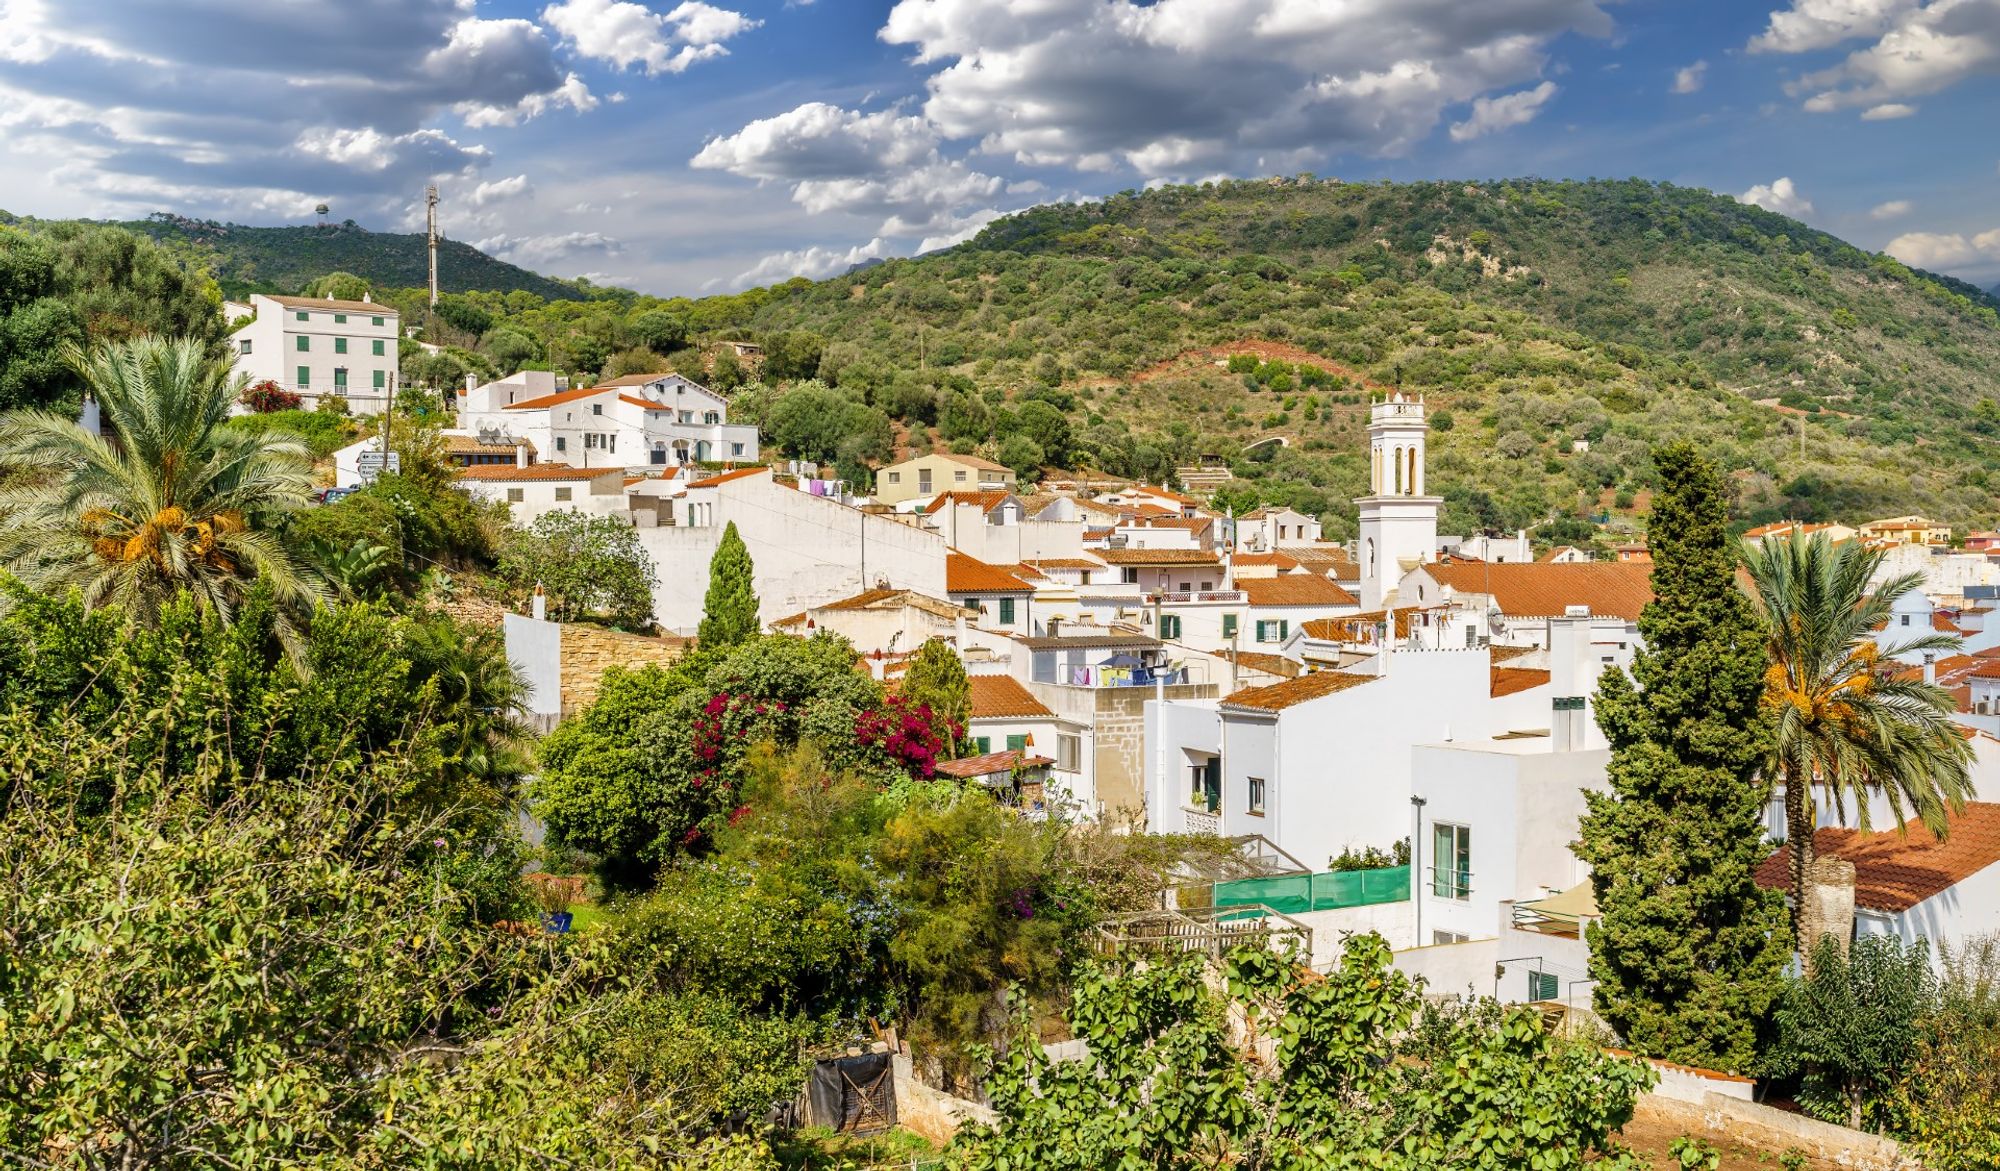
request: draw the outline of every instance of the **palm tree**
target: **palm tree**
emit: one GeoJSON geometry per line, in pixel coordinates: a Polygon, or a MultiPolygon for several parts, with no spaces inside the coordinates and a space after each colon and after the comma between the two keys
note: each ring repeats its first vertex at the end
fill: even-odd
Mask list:
{"type": "Polygon", "coordinates": [[[1947,815],[1960,809],[1972,791],[1968,773],[1971,750],[1952,717],[1956,706],[1948,693],[1896,661],[1902,655],[1957,651],[1959,637],[1928,630],[1906,641],[1877,640],[1874,631],[1887,628],[1895,602],[1918,588],[1920,575],[1904,574],[1870,588],[1884,555],[1857,543],[1833,544],[1822,534],[1807,538],[1795,532],[1791,540],[1745,549],[1745,562],[1767,624],[1770,660],[1765,701],[1776,720],[1776,736],[1764,775],[1783,784],[1793,906],[1803,909],[1813,853],[1815,787],[1829,800],[1842,823],[1852,803],[1860,829],[1869,829],[1869,797],[1882,795],[1901,826],[1910,810],[1941,839],[1948,832],[1947,815]]]}
{"type": "Polygon", "coordinates": [[[304,446],[276,436],[235,431],[222,426],[242,385],[195,340],[143,337],[84,352],[72,346],[64,357],[100,406],[104,435],[95,434],[70,418],[48,411],[20,411],[0,419],[0,466],[20,474],[0,495],[0,567],[37,590],[78,589],[89,607],[118,605],[133,622],[148,624],[183,590],[228,623],[249,589],[267,587],[280,606],[280,637],[296,648],[299,620],[328,593],[318,575],[280,542],[275,525],[286,513],[310,503],[311,469],[304,446]]]}

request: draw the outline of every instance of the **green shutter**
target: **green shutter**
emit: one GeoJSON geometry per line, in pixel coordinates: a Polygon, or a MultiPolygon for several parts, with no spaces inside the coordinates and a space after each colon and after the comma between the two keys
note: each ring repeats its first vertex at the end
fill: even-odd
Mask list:
{"type": "Polygon", "coordinates": [[[384,389],[386,384],[386,372],[382,370],[378,369],[373,372],[373,387],[378,390],[384,389]]]}
{"type": "Polygon", "coordinates": [[[1233,614],[1225,614],[1222,619],[1222,635],[1225,639],[1235,635],[1238,628],[1238,617],[1233,614]]]}
{"type": "Polygon", "coordinates": [[[299,321],[309,321],[309,313],[305,311],[297,311],[295,314],[295,319],[299,321]]]}
{"type": "Polygon", "coordinates": [[[1528,1000],[1533,1001],[1546,1001],[1555,1000],[1559,995],[1558,977],[1554,974],[1530,970],[1527,974],[1528,980],[1528,1000]]]}
{"type": "Polygon", "coordinates": [[[1003,624],[1012,624],[1015,620],[1015,600],[1011,598],[1001,598],[999,602],[999,622],[1003,624]]]}
{"type": "Polygon", "coordinates": [[[975,755],[984,755],[990,752],[990,737],[972,737],[969,742],[975,750],[975,755]]]}
{"type": "Polygon", "coordinates": [[[334,338],[334,352],[337,354],[344,354],[348,352],[346,338],[334,338]]]}
{"type": "Polygon", "coordinates": [[[347,322],[347,315],[343,313],[336,313],[334,316],[334,320],[336,324],[343,324],[347,322]]]}
{"type": "Polygon", "coordinates": [[[371,324],[379,328],[385,324],[385,319],[379,315],[372,318],[371,324]]]}
{"type": "Polygon", "coordinates": [[[1281,643],[1288,637],[1289,629],[1289,624],[1288,619],[1280,619],[1278,624],[1279,626],[1278,639],[1281,643]]]}
{"type": "Polygon", "coordinates": [[[381,339],[374,339],[371,344],[371,351],[373,356],[385,356],[385,341],[381,339]]]}
{"type": "Polygon", "coordinates": [[[308,387],[310,384],[310,366],[298,366],[296,369],[296,385],[300,387],[308,387]]]}
{"type": "Polygon", "coordinates": [[[1011,751],[1018,751],[1025,750],[1027,746],[1027,734],[1011,734],[1006,737],[1006,748],[1011,751]]]}
{"type": "Polygon", "coordinates": [[[299,335],[296,340],[296,350],[300,352],[309,352],[311,348],[310,345],[310,337],[306,335],[299,335]]]}
{"type": "Polygon", "coordinates": [[[337,368],[334,372],[334,381],[337,389],[344,389],[348,383],[347,372],[345,368],[337,368]]]}

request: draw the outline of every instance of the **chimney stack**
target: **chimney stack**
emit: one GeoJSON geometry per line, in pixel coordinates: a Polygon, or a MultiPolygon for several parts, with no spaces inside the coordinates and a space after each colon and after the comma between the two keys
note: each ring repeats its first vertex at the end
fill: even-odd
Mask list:
{"type": "Polygon", "coordinates": [[[1923,658],[1923,679],[1926,684],[1936,685],[1936,655],[1932,652],[1925,652],[1923,658]]]}
{"type": "Polygon", "coordinates": [[[516,468],[527,468],[530,462],[526,442],[516,443],[515,452],[516,468]]]}
{"type": "Polygon", "coordinates": [[[532,594],[532,617],[538,621],[546,621],[546,593],[542,584],[538,581],[532,594]]]}
{"type": "Polygon", "coordinates": [[[1552,697],[1551,750],[1559,752],[1575,751],[1584,747],[1588,729],[1587,696],[1595,685],[1600,664],[1593,657],[1590,639],[1590,612],[1586,605],[1567,606],[1563,617],[1548,619],[1548,651],[1552,697]]]}
{"type": "Polygon", "coordinates": [[[477,389],[479,384],[477,375],[468,371],[465,377],[465,389],[469,393],[477,389]]]}

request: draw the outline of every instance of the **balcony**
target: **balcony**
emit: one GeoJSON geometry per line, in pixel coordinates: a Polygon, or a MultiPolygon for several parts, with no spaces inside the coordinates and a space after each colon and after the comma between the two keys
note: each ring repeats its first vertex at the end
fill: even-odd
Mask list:
{"type": "Polygon", "coordinates": [[[1146,605],[1165,604],[1169,605],[1206,603],[1243,604],[1247,601],[1246,592],[1239,590],[1208,590],[1202,591],[1156,593],[1145,595],[1144,600],[1146,605]]]}
{"type": "Polygon", "coordinates": [[[1430,878],[1430,889],[1433,897],[1458,901],[1468,901],[1472,892],[1471,871],[1444,867],[1431,866],[1426,868],[1430,878]]]}

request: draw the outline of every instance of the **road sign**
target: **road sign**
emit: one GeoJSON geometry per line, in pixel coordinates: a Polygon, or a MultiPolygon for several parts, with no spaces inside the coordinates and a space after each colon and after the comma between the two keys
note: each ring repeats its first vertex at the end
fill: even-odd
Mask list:
{"type": "Polygon", "coordinates": [[[400,453],[391,451],[386,453],[375,451],[357,453],[357,470],[362,483],[370,483],[382,473],[400,474],[400,453]]]}

